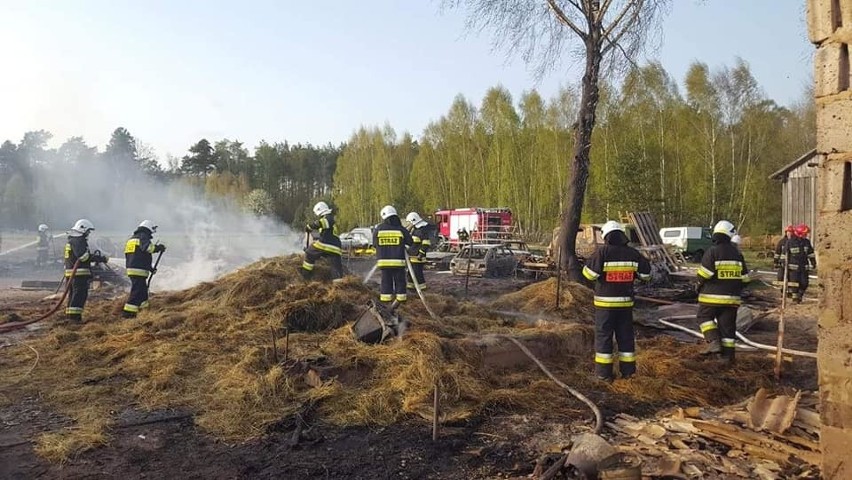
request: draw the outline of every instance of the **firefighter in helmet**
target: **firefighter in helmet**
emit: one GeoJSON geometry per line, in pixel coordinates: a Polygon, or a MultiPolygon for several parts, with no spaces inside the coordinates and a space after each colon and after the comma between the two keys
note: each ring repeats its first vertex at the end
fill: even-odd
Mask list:
{"type": "Polygon", "coordinates": [[[38,229],[37,250],[36,267],[43,267],[48,261],[48,251],[51,239],[48,225],[44,224],[39,224],[38,229]]]}
{"type": "Polygon", "coordinates": [[[792,280],[791,284],[787,284],[789,289],[795,282],[792,293],[792,298],[795,303],[801,303],[804,295],[809,285],[809,278],[810,270],[816,268],[816,259],[814,250],[811,241],[807,238],[810,232],[810,228],[805,224],[801,224],[795,227],[795,237],[791,241],[789,246],[790,262],[788,275],[792,280]]]}
{"type": "Polygon", "coordinates": [[[741,301],[741,293],[744,286],[750,281],[749,272],[743,256],[730,240],[737,234],[734,225],[726,220],[721,220],[714,227],[711,239],[713,244],[705,253],[697,273],[699,282],[697,286],[699,307],[697,317],[700,322],[700,328],[708,344],[702,353],[706,355],[720,353],[725,363],[733,363],[735,358],[735,343],[737,311],[741,301]]]}
{"type": "MultiPolygon", "coordinates": [[[[424,273],[424,265],[426,261],[426,254],[431,247],[431,242],[432,226],[426,221],[416,212],[410,212],[406,217],[406,221],[409,225],[413,243],[408,253],[415,279],[421,290],[426,288],[426,283],[424,273]]],[[[409,277],[408,288],[413,289],[416,287],[409,277]]]]}
{"type": "Polygon", "coordinates": [[[401,303],[407,301],[406,268],[406,250],[412,247],[414,242],[409,232],[403,227],[396,210],[392,205],[385,205],[380,212],[382,222],[374,229],[373,242],[377,252],[377,266],[381,273],[380,302],[387,304],[394,302],[401,303]]]}
{"type": "Polygon", "coordinates": [[[788,225],[785,229],[785,234],[776,245],[774,255],[774,265],[777,270],[777,278],[778,282],[782,282],[784,279],[784,270],[786,266],[787,243],[795,236],[795,227],[792,225],[788,225]]]}
{"type": "Polygon", "coordinates": [[[149,276],[157,271],[153,267],[153,254],[167,251],[165,245],[159,242],[153,243],[153,235],[157,230],[158,226],[150,220],[143,220],[139,225],[125,244],[126,270],[131,282],[131,289],[127,300],[123,308],[122,317],[127,318],[133,318],[143,309],[147,308],[149,295],[148,282],[149,276]]]}
{"type": "Polygon", "coordinates": [[[87,299],[92,274],[91,263],[106,263],[109,258],[97,251],[90,253],[88,243],[88,235],[96,229],[90,220],[80,218],[67,233],[67,242],[64,249],[65,275],[66,279],[70,284],[69,300],[66,309],[66,319],[77,322],[81,321],[87,299]]]}
{"type": "Polygon", "coordinates": [[[306,233],[310,235],[315,230],[319,232],[318,237],[305,249],[305,258],[302,265],[302,275],[307,281],[312,278],[316,261],[322,257],[328,258],[331,264],[334,281],[339,281],[343,275],[342,258],[342,245],[337,233],[333,212],[326,202],[320,201],[313,206],[313,213],[319,218],[313,222],[307,224],[305,228],[306,233]]]}
{"type": "Polygon", "coordinates": [[[602,235],[605,243],[590,256],[582,271],[585,278],[595,283],[595,358],[596,374],[601,380],[612,381],[614,377],[613,366],[613,335],[617,344],[620,374],[622,378],[630,378],[636,371],[635,340],[633,326],[634,280],[648,281],[651,277],[651,266],[647,259],[636,250],[628,245],[629,242],[623,225],[615,221],[607,221],[602,228],[602,235]]]}

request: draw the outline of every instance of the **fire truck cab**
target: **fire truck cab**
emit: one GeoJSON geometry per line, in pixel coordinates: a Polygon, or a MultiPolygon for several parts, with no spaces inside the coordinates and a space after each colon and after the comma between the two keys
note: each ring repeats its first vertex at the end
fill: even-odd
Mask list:
{"type": "Polygon", "coordinates": [[[437,227],[439,236],[452,245],[457,246],[460,242],[459,233],[464,230],[468,235],[468,241],[476,243],[499,243],[512,237],[513,232],[512,213],[509,208],[462,208],[456,209],[440,210],[434,213],[433,218],[434,222],[437,227]]]}

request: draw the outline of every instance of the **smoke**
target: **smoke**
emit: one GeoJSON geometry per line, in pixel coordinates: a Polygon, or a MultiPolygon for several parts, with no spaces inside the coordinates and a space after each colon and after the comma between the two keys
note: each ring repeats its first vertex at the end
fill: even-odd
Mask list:
{"type": "Polygon", "coordinates": [[[301,250],[303,237],[282,223],[266,217],[259,217],[245,211],[237,198],[207,197],[203,191],[204,178],[160,180],[142,173],[134,163],[96,158],[86,164],[58,162],[40,166],[35,170],[36,180],[35,203],[45,222],[55,231],[68,230],[78,218],[87,218],[95,224],[96,230],[90,237],[90,249],[98,249],[113,258],[110,263],[123,265],[124,243],[142,220],[151,219],[159,228],[153,239],[167,247],[152,283],[152,290],[170,290],[187,288],[217,277],[261,258],[293,253],[301,250]]]}

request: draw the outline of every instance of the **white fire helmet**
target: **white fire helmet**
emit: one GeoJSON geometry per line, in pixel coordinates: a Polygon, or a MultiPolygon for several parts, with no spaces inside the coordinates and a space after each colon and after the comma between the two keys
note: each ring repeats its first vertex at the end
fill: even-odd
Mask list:
{"type": "Polygon", "coordinates": [[[382,220],[384,220],[392,216],[396,216],[398,215],[397,211],[394,207],[390,205],[386,205],[381,209],[380,214],[382,220]]]}
{"type": "Polygon", "coordinates": [[[79,219],[74,225],[69,233],[73,236],[78,236],[85,235],[91,231],[96,229],[90,220],[86,219],[79,219]]]}
{"type": "Polygon", "coordinates": [[[38,227],[38,231],[40,232],[44,232],[48,231],[49,228],[48,225],[44,224],[40,224],[38,227]]]}
{"type": "Polygon", "coordinates": [[[418,228],[423,227],[426,223],[420,216],[417,212],[410,212],[406,217],[406,221],[411,224],[418,228]]]}
{"type": "Polygon", "coordinates": [[[332,209],[328,206],[329,205],[325,202],[320,201],[314,205],[313,209],[313,213],[318,216],[326,215],[332,213],[332,209]]]}
{"type": "Polygon", "coordinates": [[[713,233],[720,233],[725,235],[730,238],[736,235],[736,230],[733,224],[726,220],[721,220],[714,226],[713,233]]]}
{"type": "Polygon", "coordinates": [[[149,220],[143,220],[138,226],[138,228],[144,228],[148,229],[151,233],[155,233],[156,232],[158,227],[153,221],[149,220]]]}
{"type": "Polygon", "coordinates": [[[604,238],[610,233],[617,230],[623,232],[621,233],[626,233],[624,226],[621,223],[611,220],[605,223],[601,228],[601,233],[604,238]]]}

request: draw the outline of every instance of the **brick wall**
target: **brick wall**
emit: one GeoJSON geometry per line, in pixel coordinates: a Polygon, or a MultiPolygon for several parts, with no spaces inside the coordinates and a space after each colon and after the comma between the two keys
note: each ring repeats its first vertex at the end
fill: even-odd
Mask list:
{"type": "Polygon", "coordinates": [[[827,155],[819,170],[818,207],[820,225],[829,226],[820,230],[818,242],[819,274],[825,289],[820,304],[818,360],[822,416],[821,444],[823,452],[823,478],[852,479],[852,294],[852,185],[852,94],[850,74],[850,45],[852,41],[852,0],[807,0],[809,38],[817,47],[814,57],[814,75],[817,110],[817,152],[827,155]]]}

